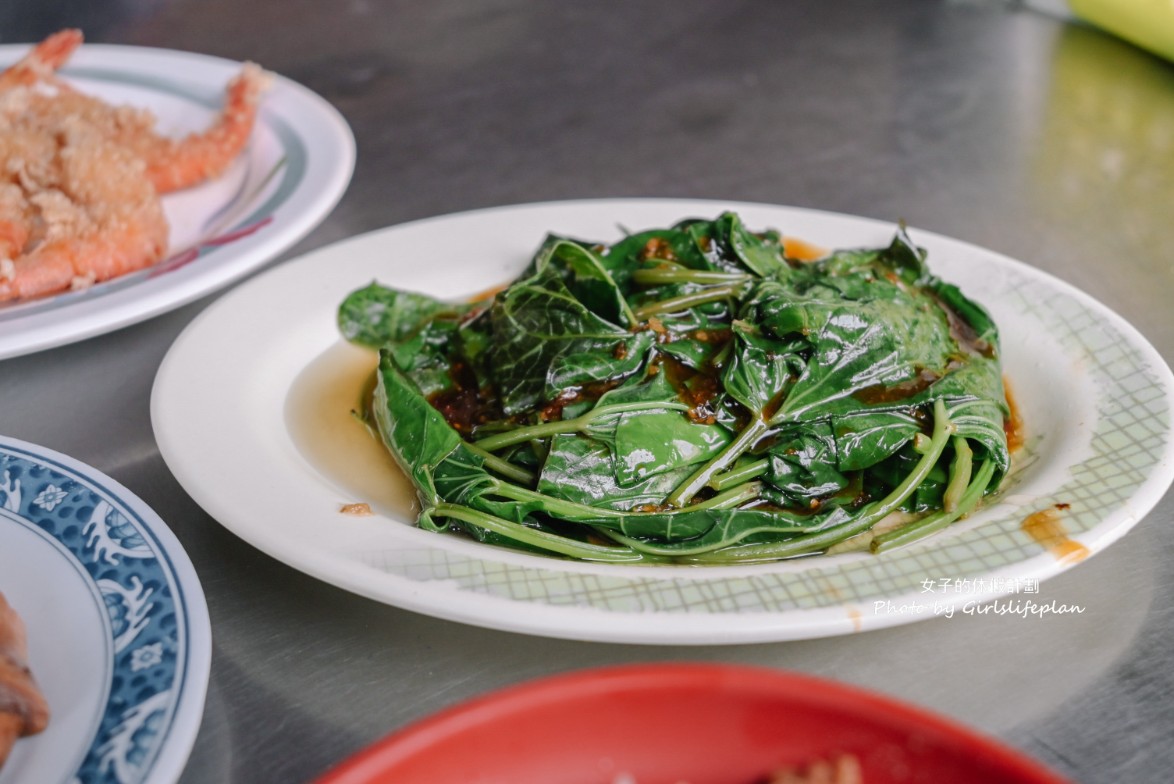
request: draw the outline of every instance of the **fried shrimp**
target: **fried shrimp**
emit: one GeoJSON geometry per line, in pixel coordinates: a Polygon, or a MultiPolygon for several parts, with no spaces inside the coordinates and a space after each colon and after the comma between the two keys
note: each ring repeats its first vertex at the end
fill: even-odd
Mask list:
{"type": "Polygon", "coordinates": [[[166,249],[168,229],[158,195],[144,175],[145,164],[130,151],[111,142],[77,119],[64,122],[53,136],[15,122],[2,132],[6,182],[0,184],[0,243],[7,244],[7,254],[0,262],[0,301],[30,298],[72,288],[82,288],[158,262],[166,249]]]}
{"type": "Polygon", "coordinates": [[[254,128],[258,101],[269,81],[268,75],[258,65],[246,63],[239,74],[230,81],[224,106],[218,118],[207,130],[177,140],[155,132],[155,118],[148,111],[125,106],[111,106],[91,96],[66,88],[49,92],[35,91],[28,97],[29,109],[48,122],[60,122],[72,117],[82,119],[113,142],[127,148],[144,161],[146,175],[161,195],[195,185],[222,174],[244,148],[254,128]]]}
{"type": "Polygon", "coordinates": [[[168,230],[158,195],[195,185],[221,174],[245,147],[255,123],[258,101],[270,77],[251,62],[229,83],[222,113],[208,129],[176,140],[155,132],[155,118],[146,110],[108,104],[67,86],[55,73],[83,40],[79,30],[66,30],[49,37],[0,75],[0,302],[41,296],[102,281],[157,263],[166,251],[168,230]]]}

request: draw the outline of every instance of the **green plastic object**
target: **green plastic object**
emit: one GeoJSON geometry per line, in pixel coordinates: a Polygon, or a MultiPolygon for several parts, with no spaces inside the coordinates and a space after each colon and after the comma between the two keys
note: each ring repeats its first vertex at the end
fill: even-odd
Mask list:
{"type": "Polygon", "coordinates": [[[1169,0],[1070,0],[1069,4],[1072,12],[1080,18],[1166,59],[1174,62],[1174,3],[1169,0]]]}

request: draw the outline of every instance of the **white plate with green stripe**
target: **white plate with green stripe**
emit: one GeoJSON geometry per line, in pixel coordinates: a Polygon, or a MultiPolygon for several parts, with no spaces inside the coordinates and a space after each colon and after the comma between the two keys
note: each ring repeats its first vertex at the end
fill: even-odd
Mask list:
{"type": "Polygon", "coordinates": [[[712,644],[809,638],[856,632],[926,618],[954,604],[1001,598],[1028,608],[1041,582],[1102,550],[1136,524],[1159,500],[1174,476],[1171,424],[1174,378],[1158,353],[1127,322],[1087,295],[1037,269],[982,248],[915,229],[910,236],[929,251],[929,267],[990,309],[1001,331],[1004,368],[1023,416],[1025,443],[1000,494],[972,516],[931,537],[880,555],[856,552],[755,565],[711,567],[582,563],[506,550],[416,528],[385,454],[349,415],[375,358],[339,339],[336,309],[346,294],[376,278],[389,285],[459,300],[509,281],[519,273],[547,232],[607,242],[619,239],[621,226],[636,231],[734,209],[755,230],[771,227],[826,248],[887,246],[896,226],[864,218],[770,205],[680,200],[600,200],[504,207],[419,221],[357,237],[289,262],[243,285],[207,309],[176,341],[159,370],[152,397],[152,419],[161,453],[185,489],[211,516],[262,551],[334,585],[410,610],[477,625],[562,638],[661,644],[712,644]],[[352,503],[369,503],[368,517],[340,513],[352,503]]]}
{"type": "MultiPolygon", "coordinates": [[[[155,266],[81,290],[33,301],[0,304],[0,359],[30,353],[98,335],[166,312],[228,285],[278,255],[317,225],[342,197],[353,171],[356,145],[344,118],[324,99],[293,81],[277,75],[262,100],[258,119],[247,149],[220,178],[162,198],[171,233],[167,257],[155,266]]],[[[83,44],[59,73],[70,85],[113,104],[146,108],[156,116],[159,131],[176,137],[208,127],[219,110],[227,83],[241,68],[241,63],[204,55],[159,49],[83,44]]],[[[29,45],[0,45],[0,67],[13,62],[28,52],[29,45]]]]}

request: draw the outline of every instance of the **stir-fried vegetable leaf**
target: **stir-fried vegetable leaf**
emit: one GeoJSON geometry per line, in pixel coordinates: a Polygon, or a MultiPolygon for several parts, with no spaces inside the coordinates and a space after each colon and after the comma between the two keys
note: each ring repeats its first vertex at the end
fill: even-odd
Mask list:
{"type": "Polygon", "coordinates": [[[972,511],[997,486],[1010,465],[1004,423],[1008,413],[1001,372],[997,329],[984,309],[928,270],[926,257],[901,227],[888,247],[836,251],[812,263],[789,260],[777,232],[752,233],[733,213],[628,235],[611,246],[554,236],[546,238],[523,276],[486,303],[449,303],[372,284],[351,294],[339,309],[339,328],[351,341],[382,349],[372,414],[382,439],[418,488],[422,528],[463,531],[482,541],[575,558],[621,562],[741,563],[812,554],[867,532],[892,512],[916,513],[916,521],[871,538],[874,551],[882,551],[939,530],[972,511]]]}

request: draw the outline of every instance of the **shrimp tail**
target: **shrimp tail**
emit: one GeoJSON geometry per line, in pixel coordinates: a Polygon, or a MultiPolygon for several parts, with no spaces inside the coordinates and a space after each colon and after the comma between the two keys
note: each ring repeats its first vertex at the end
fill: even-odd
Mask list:
{"type": "Polygon", "coordinates": [[[219,175],[230,165],[247,143],[254,125],[260,96],[267,88],[271,79],[270,75],[254,63],[246,63],[240,73],[229,82],[224,108],[215,123],[204,132],[190,135],[178,141],[162,140],[146,152],[147,175],[160,195],[188,187],[219,175]]]}
{"type": "Polygon", "coordinates": [[[24,85],[31,85],[50,78],[64,64],[83,41],[83,33],[77,29],[65,29],[50,36],[37,45],[23,58],[0,74],[0,89],[7,89],[24,85]]]}

